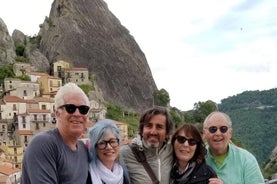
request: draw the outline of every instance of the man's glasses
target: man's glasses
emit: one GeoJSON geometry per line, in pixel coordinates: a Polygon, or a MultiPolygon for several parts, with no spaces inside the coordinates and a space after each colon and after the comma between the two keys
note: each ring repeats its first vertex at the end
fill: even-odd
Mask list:
{"type": "Polygon", "coordinates": [[[59,108],[63,108],[64,107],[67,112],[67,113],[72,114],[76,111],[77,107],[79,111],[79,112],[84,115],[87,114],[90,108],[89,106],[83,105],[77,106],[73,104],[66,104],[61,106],[57,107],[59,108]]]}
{"type": "Polygon", "coordinates": [[[118,147],[116,146],[119,146],[119,139],[115,138],[113,138],[107,141],[104,140],[98,143],[97,144],[97,148],[101,150],[105,149],[107,146],[108,143],[112,148],[118,147]]]}
{"type": "Polygon", "coordinates": [[[180,136],[176,136],[176,140],[181,144],[186,143],[184,142],[188,141],[188,144],[191,146],[193,146],[197,144],[199,142],[197,140],[193,139],[187,139],[186,137],[180,136]]]}
{"type": "Polygon", "coordinates": [[[214,133],[217,132],[218,128],[219,129],[221,133],[226,133],[228,131],[228,127],[227,126],[223,126],[219,127],[219,128],[215,126],[211,126],[211,127],[205,129],[208,129],[210,133],[214,133]]]}

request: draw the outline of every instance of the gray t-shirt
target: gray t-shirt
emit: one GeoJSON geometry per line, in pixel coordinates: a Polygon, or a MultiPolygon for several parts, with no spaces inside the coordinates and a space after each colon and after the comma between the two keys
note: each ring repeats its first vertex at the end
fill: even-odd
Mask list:
{"type": "Polygon", "coordinates": [[[68,145],[66,145],[58,131],[58,129],[53,129],[38,134],[32,139],[28,146],[24,155],[21,180],[21,184],[77,184],[85,184],[87,179],[88,173],[88,153],[86,148],[83,142],[79,141],[77,145],[77,150],[73,151],[68,145]]]}

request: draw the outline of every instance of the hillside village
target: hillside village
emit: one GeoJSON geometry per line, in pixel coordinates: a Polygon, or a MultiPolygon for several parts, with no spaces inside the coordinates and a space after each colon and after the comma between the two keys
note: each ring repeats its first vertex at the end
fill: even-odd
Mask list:
{"type": "MultiPolygon", "coordinates": [[[[27,63],[15,63],[13,66],[13,71],[16,76],[27,75],[29,76],[31,80],[27,81],[16,78],[4,78],[4,84],[0,86],[0,92],[1,96],[0,101],[0,183],[19,183],[21,172],[21,168],[24,152],[32,138],[36,134],[56,126],[56,121],[54,113],[54,98],[59,87],[68,82],[73,82],[79,85],[91,85],[91,82],[89,78],[89,73],[87,68],[79,68],[71,67],[69,63],[62,60],[60,60],[53,63],[51,67],[51,74],[31,71],[31,66],[27,63]]],[[[90,99],[89,121],[87,123],[87,129],[92,126],[98,119],[104,119],[107,110],[103,103],[96,99],[90,99]]],[[[128,138],[128,126],[125,124],[120,122],[116,122],[121,132],[123,140],[125,142],[128,138]]],[[[86,132],[84,136],[79,138],[84,141],[87,141],[86,132]]]]}

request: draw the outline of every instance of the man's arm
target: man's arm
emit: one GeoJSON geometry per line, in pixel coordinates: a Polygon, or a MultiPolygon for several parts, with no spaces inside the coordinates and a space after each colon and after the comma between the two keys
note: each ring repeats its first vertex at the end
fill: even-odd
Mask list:
{"type": "Polygon", "coordinates": [[[24,154],[22,172],[21,180],[21,184],[39,184],[37,183],[44,184],[58,184],[58,175],[56,163],[56,156],[57,152],[54,150],[56,149],[55,142],[52,137],[49,136],[45,134],[40,134],[32,139],[32,140],[29,144],[25,153],[24,154]]]}

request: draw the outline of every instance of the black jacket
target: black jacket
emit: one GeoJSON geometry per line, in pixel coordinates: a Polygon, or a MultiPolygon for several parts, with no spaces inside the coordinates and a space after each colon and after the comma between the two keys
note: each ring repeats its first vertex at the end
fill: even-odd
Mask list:
{"type": "Polygon", "coordinates": [[[202,164],[196,164],[195,168],[193,170],[189,175],[188,177],[184,177],[185,173],[180,175],[178,173],[178,166],[174,165],[171,171],[171,184],[208,184],[209,182],[208,178],[213,178],[217,177],[217,176],[213,169],[210,167],[205,163],[200,163],[202,164]]]}

